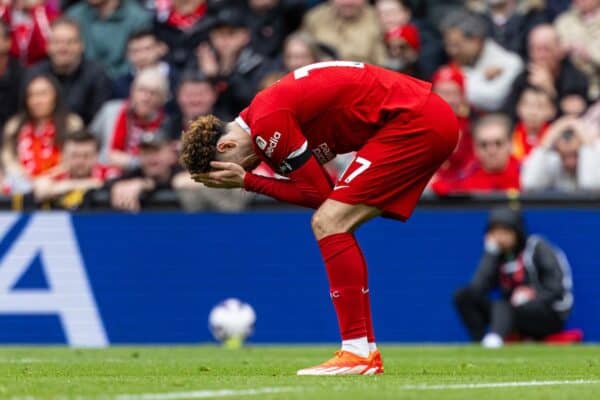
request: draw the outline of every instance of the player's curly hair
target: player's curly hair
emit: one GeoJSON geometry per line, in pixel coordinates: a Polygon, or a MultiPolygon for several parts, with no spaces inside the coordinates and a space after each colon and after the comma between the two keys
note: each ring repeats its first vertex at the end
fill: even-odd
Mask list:
{"type": "Polygon", "coordinates": [[[217,142],[224,132],[224,123],[219,119],[212,115],[208,115],[199,117],[191,123],[187,130],[184,131],[182,139],[182,148],[180,158],[181,164],[191,173],[204,173],[210,170],[210,162],[215,159],[217,142]]]}

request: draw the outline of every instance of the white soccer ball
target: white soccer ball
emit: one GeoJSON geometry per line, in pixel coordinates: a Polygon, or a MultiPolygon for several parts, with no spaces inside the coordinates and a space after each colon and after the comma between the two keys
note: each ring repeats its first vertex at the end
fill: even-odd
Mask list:
{"type": "Polygon", "coordinates": [[[256,315],[252,306],[235,298],[229,298],[216,305],[211,311],[209,315],[209,328],[216,340],[224,343],[231,342],[231,343],[242,342],[253,333],[256,315]]]}

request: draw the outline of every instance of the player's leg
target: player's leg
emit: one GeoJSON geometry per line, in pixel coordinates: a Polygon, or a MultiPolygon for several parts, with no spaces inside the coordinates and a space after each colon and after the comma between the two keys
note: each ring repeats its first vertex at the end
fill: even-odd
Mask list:
{"type": "Polygon", "coordinates": [[[368,268],[362,251],[353,234],[354,230],[363,223],[376,216],[380,215],[381,211],[374,207],[361,204],[357,205],[352,205],[329,199],[317,210],[312,220],[312,227],[326,263],[328,274],[332,288],[332,298],[338,313],[342,338],[345,342],[341,348],[360,355],[364,355],[375,349],[374,335],[371,316],[368,280],[368,268]],[[356,301],[362,301],[362,309],[349,305],[344,306],[345,300],[352,301],[354,295],[349,295],[349,299],[338,298],[339,293],[335,294],[334,286],[348,286],[356,287],[356,301]],[[357,321],[344,321],[346,308],[356,315],[357,321]],[[359,330],[362,335],[357,335],[357,329],[352,326],[365,326],[359,330]],[[351,279],[355,281],[344,285],[344,279],[351,279]],[[335,258],[329,256],[333,251],[335,258]],[[358,316],[358,310],[363,312],[358,316]],[[359,325],[358,317],[362,321],[359,325]]]}
{"type": "MultiPolygon", "coordinates": [[[[366,265],[359,247],[352,233],[361,224],[377,215],[383,214],[402,220],[409,219],[427,183],[442,163],[453,152],[458,135],[456,118],[449,106],[438,97],[432,94],[423,108],[422,114],[409,119],[403,116],[389,122],[357,152],[356,157],[341,177],[329,198],[317,211],[313,219],[313,228],[326,264],[332,290],[332,296],[340,324],[345,349],[353,349],[357,355],[368,353],[367,326],[367,300],[359,301],[359,290],[366,286],[366,265]]],[[[349,351],[341,354],[353,354],[349,351]]]]}
{"type": "MultiPolygon", "coordinates": [[[[358,226],[372,218],[381,214],[381,211],[375,207],[360,204],[356,205],[352,205],[329,199],[321,207],[315,214],[312,221],[313,230],[317,240],[319,241],[327,236],[342,233],[352,233],[358,226]]],[[[366,261],[360,247],[356,244],[355,248],[356,263],[362,266],[362,284],[361,292],[363,300],[363,308],[369,352],[376,350],[375,338],[372,320],[368,279],[368,270],[366,261]],[[357,261],[360,256],[360,262],[357,261]]],[[[352,235],[353,243],[357,242],[352,235]]]]}
{"type": "Polygon", "coordinates": [[[369,314],[368,288],[366,284],[366,264],[361,250],[353,234],[354,230],[363,223],[372,218],[381,214],[381,211],[374,207],[363,205],[352,205],[329,199],[316,212],[312,220],[312,228],[319,245],[326,268],[330,284],[330,294],[337,314],[342,341],[342,348],[332,360],[318,366],[299,371],[299,375],[344,374],[370,374],[383,372],[380,357],[374,362],[370,356],[368,337],[373,337],[369,314]]]}

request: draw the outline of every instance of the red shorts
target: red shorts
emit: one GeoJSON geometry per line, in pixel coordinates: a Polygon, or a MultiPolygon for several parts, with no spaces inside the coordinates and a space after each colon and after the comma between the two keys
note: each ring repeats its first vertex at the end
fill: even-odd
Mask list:
{"type": "Polygon", "coordinates": [[[446,159],[452,154],[458,139],[458,122],[449,105],[432,92],[420,112],[404,113],[387,122],[357,153],[355,158],[342,175],[328,198],[349,204],[364,204],[376,207],[382,211],[384,215],[404,221],[410,217],[423,191],[433,175],[446,159]]]}

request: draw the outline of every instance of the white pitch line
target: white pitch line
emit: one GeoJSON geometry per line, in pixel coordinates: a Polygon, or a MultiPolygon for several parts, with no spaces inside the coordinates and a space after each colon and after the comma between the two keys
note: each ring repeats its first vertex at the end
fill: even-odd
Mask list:
{"type": "Polygon", "coordinates": [[[419,385],[409,385],[401,386],[401,389],[406,390],[437,390],[460,389],[500,388],[511,387],[528,387],[543,386],[566,385],[577,385],[600,384],[600,380],[585,380],[581,379],[579,380],[564,380],[542,381],[526,381],[504,382],[475,383],[467,384],[425,385],[427,384],[419,385]]]}
{"type": "Polygon", "coordinates": [[[184,392],[159,393],[147,394],[133,394],[117,395],[113,400],[167,400],[190,399],[217,398],[239,396],[249,396],[265,394],[271,394],[298,391],[300,388],[288,387],[263,387],[265,388],[243,389],[235,390],[233,389],[207,390],[184,392]]]}

